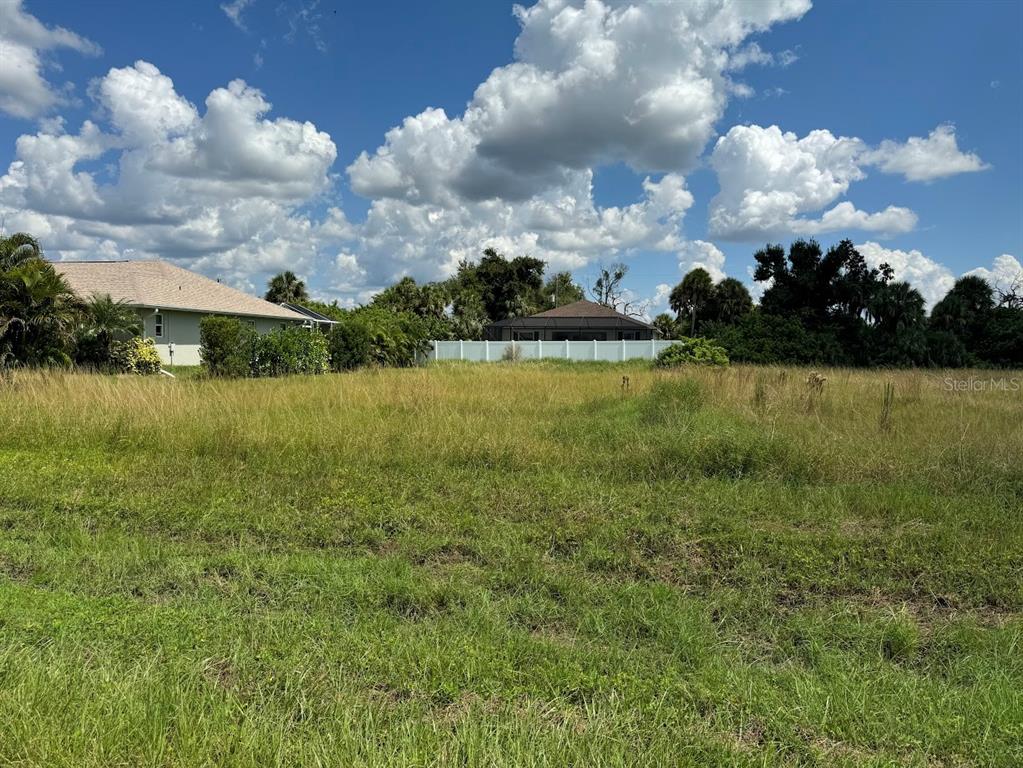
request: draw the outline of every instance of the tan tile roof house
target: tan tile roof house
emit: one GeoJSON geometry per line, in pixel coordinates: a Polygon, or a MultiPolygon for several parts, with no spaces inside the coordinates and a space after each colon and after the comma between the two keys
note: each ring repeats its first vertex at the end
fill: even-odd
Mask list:
{"type": "Polygon", "coordinates": [[[78,295],[84,297],[94,294],[108,294],[114,299],[139,307],[169,309],[214,314],[305,320],[305,317],[294,311],[235,289],[199,274],[166,262],[155,261],[91,261],[57,262],[53,265],[78,295]]]}
{"type": "Polygon", "coordinates": [[[309,318],[301,313],[256,297],[164,261],[126,261],[78,261],[54,262],[54,266],[77,295],[87,298],[95,294],[107,294],[138,309],[142,318],[145,337],[153,338],[165,363],[183,365],[199,365],[199,320],[208,315],[234,316],[250,321],[260,333],[291,323],[309,324],[309,318]]]}

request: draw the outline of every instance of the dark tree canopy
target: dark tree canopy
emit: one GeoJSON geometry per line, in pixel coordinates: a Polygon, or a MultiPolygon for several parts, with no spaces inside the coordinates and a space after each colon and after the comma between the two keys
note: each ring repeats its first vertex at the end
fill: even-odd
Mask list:
{"type": "Polygon", "coordinates": [[[275,303],[301,303],[308,300],[308,296],[305,283],[296,276],[292,271],[288,270],[274,276],[268,283],[268,289],[265,295],[265,300],[275,303]]]}
{"type": "Polygon", "coordinates": [[[711,302],[714,294],[714,284],[710,275],[704,268],[694,268],[683,279],[671,292],[669,298],[669,304],[676,313],[681,324],[684,315],[689,321],[689,335],[695,335],[698,316],[702,318],[704,311],[711,302]]]}
{"type": "Polygon", "coordinates": [[[574,282],[570,272],[563,271],[555,273],[548,278],[542,290],[545,308],[552,308],[566,305],[584,299],[583,289],[574,282]]]}
{"type": "Polygon", "coordinates": [[[708,319],[721,323],[734,323],[753,310],[753,303],[750,293],[742,282],[734,278],[726,277],[715,286],[707,311],[708,319]]]}
{"type": "Polygon", "coordinates": [[[444,316],[448,301],[448,293],[445,286],[434,283],[429,283],[419,286],[412,277],[404,277],[397,283],[376,294],[371,302],[373,306],[389,309],[396,312],[406,312],[423,317],[440,318],[444,316]]]}
{"type": "Polygon", "coordinates": [[[975,340],[983,333],[984,327],[995,305],[993,289],[985,280],[976,276],[965,276],[957,280],[950,292],[932,309],[931,325],[936,329],[953,333],[965,339],[975,340]]]}
{"type": "Polygon", "coordinates": [[[798,239],[791,244],[787,260],[782,245],[769,245],[754,254],[757,265],[754,274],[755,281],[773,281],[762,297],[761,308],[767,314],[785,314],[796,312],[809,327],[823,327],[833,320],[849,321],[863,318],[875,290],[891,280],[892,270],[887,264],[871,269],[849,240],[844,240],[824,252],[816,241],[798,239]]]}
{"type": "MultiPolygon", "coordinates": [[[[1023,367],[1023,275],[994,286],[977,276],[961,277],[928,315],[923,296],[906,282],[895,282],[889,265],[869,266],[850,240],[843,240],[824,251],[815,240],[797,239],[787,248],[769,244],[755,253],[755,280],[767,284],[758,306],[741,281],[728,277],[715,284],[706,269],[692,269],[670,293],[670,306],[678,315],[660,314],[651,322],[664,339],[698,335],[715,339],[736,362],[904,366],[982,366],[1023,367]]],[[[431,339],[481,339],[488,323],[534,313],[580,300],[584,292],[567,271],[545,275],[545,262],[527,255],[509,259],[488,247],[477,262],[463,261],[450,279],[422,284],[407,276],[378,293],[368,305],[352,309],[310,300],[304,282],[288,270],[270,280],[266,296],[269,301],[300,303],[342,323],[357,323],[358,329],[335,333],[337,343],[377,363],[409,364],[431,339]]],[[[136,311],[103,295],[83,302],[44,258],[39,242],[27,233],[0,237],[0,365],[85,363],[103,366],[121,339],[139,331],[136,311]]],[[[628,266],[616,264],[601,269],[589,290],[594,300],[625,314],[641,314],[624,285],[628,266]]]]}
{"type": "Polygon", "coordinates": [[[704,329],[707,323],[728,324],[736,322],[753,309],[753,302],[748,290],[741,282],[733,278],[725,278],[715,286],[709,273],[704,268],[694,268],[669,294],[669,305],[677,313],[677,324],[691,336],[704,329]]]}
{"type": "Polygon", "coordinates": [[[526,256],[507,259],[492,248],[486,248],[479,263],[462,262],[453,281],[456,292],[467,290],[478,293],[489,320],[494,321],[536,313],[543,305],[542,291],[545,264],[542,260],[526,256]]]}
{"type": "Polygon", "coordinates": [[[874,291],[867,309],[873,324],[871,330],[871,355],[874,362],[890,365],[912,366],[925,363],[927,356],[927,328],[924,298],[906,282],[891,282],[874,291]]]}
{"type": "Polygon", "coordinates": [[[1011,367],[1023,365],[1023,311],[1012,284],[995,289],[976,275],[961,278],[927,317],[923,296],[905,282],[892,282],[893,271],[886,263],[871,269],[849,240],[844,240],[824,252],[814,240],[795,240],[786,253],[781,245],[767,245],[756,253],[755,280],[770,283],[759,306],[737,321],[718,316],[705,330],[726,347],[732,360],[755,362],[828,363],[846,365],[945,366],[982,365],[1011,367]]]}

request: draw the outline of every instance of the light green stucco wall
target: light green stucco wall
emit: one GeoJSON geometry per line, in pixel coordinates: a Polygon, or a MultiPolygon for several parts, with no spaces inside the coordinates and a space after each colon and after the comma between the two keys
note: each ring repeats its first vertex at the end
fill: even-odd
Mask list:
{"type": "MultiPolygon", "coordinates": [[[[200,365],[199,351],[200,341],[199,324],[205,313],[164,310],[160,312],[164,322],[163,334],[159,339],[155,335],[155,313],[150,309],[141,309],[140,313],[143,321],[143,336],[153,339],[164,364],[183,365],[200,365]],[[173,358],[170,350],[173,343],[173,358]]],[[[264,318],[255,318],[239,317],[239,319],[254,321],[257,332],[266,333],[285,324],[301,325],[301,321],[293,321],[264,318]]]]}

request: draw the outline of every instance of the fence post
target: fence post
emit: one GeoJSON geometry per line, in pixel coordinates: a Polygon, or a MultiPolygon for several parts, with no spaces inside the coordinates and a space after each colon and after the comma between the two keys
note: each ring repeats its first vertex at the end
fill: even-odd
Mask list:
{"type": "Polygon", "coordinates": [[[489,340],[484,340],[485,348],[485,361],[490,363],[490,353],[489,340]]]}
{"type": "Polygon", "coordinates": [[[620,351],[620,362],[624,362],[626,358],[625,355],[625,348],[626,342],[624,338],[621,340],[620,351]]]}
{"type": "Polygon", "coordinates": [[[459,360],[464,362],[464,340],[459,339],[459,360]]]}
{"type": "Polygon", "coordinates": [[[596,361],[597,359],[597,341],[595,338],[593,341],[593,360],[596,361]]]}
{"type": "MultiPolygon", "coordinates": [[[[537,359],[543,359],[543,352],[542,343],[543,339],[538,337],[538,341],[537,339],[538,347],[537,359]]],[[[541,333],[542,335],[542,330],[541,333]]]]}
{"type": "Polygon", "coordinates": [[[438,343],[437,339],[431,342],[433,346],[433,355],[435,363],[439,358],[438,343]]]}
{"type": "Polygon", "coordinates": [[[656,339],[652,334],[651,339],[651,358],[652,360],[656,359],[657,355],[656,350],[656,339]]]}
{"type": "Polygon", "coordinates": [[[565,358],[571,361],[571,341],[566,339],[565,342],[565,358]]]}

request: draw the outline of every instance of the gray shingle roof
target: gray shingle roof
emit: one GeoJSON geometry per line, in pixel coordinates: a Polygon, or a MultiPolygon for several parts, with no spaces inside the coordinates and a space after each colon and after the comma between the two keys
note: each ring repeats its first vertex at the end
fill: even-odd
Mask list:
{"type": "Polygon", "coordinates": [[[54,262],[53,266],[65,279],[74,292],[84,298],[97,294],[108,294],[115,300],[121,300],[131,305],[230,315],[239,315],[296,320],[308,319],[301,314],[235,289],[203,276],[164,261],[70,261],[54,262]]]}

